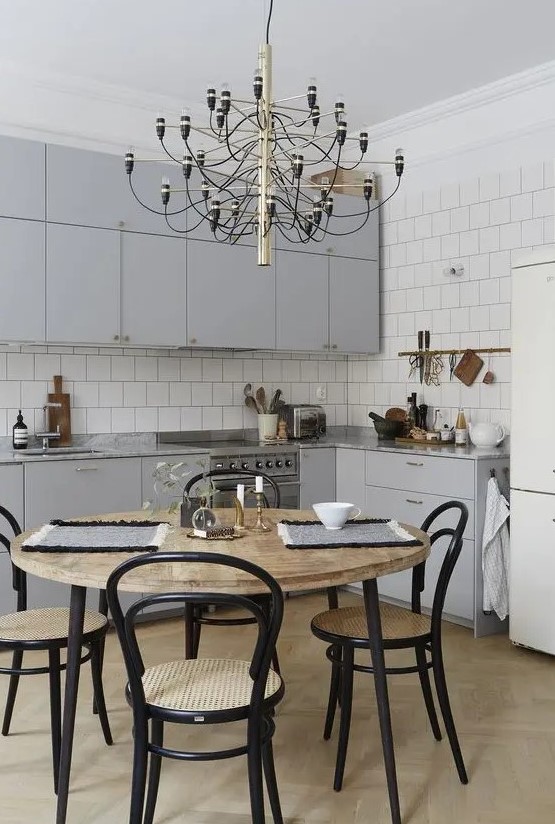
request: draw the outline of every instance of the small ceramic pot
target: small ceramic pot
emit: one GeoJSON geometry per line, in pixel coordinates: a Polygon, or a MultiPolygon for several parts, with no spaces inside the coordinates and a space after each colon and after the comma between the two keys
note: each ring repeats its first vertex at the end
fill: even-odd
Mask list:
{"type": "Polygon", "coordinates": [[[276,438],[278,421],[278,414],[258,414],[257,418],[258,426],[259,438],[261,441],[268,440],[272,440],[276,438]]]}

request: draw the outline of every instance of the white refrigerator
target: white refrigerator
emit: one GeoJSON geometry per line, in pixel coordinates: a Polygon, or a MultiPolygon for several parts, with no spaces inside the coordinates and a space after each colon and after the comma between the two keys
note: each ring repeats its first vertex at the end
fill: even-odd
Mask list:
{"type": "Polygon", "coordinates": [[[537,251],[524,253],[512,269],[512,318],[511,322],[512,376],[511,446],[511,508],[510,519],[511,541],[509,634],[512,642],[555,655],[555,247],[546,247],[537,251]]]}

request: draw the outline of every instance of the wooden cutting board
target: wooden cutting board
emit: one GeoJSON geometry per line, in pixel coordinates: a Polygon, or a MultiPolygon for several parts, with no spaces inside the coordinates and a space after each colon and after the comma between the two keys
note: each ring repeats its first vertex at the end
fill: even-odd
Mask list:
{"type": "Polygon", "coordinates": [[[475,380],[483,365],[483,361],[472,349],[467,349],[462,356],[453,373],[457,378],[467,386],[470,386],[475,380]]]}
{"type": "Polygon", "coordinates": [[[62,383],[63,379],[61,375],[53,375],[54,389],[54,393],[48,393],[48,403],[59,403],[60,407],[48,407],[48,432],[56,432],[59,425],[60,438],[50,442],[50,447],[55,448],[58,446],[66,446],[71,445],[70,395],[62,391],[62,383]]]}

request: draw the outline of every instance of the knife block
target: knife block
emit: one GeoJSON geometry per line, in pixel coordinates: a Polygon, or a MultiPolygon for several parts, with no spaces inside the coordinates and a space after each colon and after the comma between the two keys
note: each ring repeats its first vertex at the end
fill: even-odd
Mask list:
{"type": "Polygon", "coordinates": [[[53,377],[54,387],[54,392],[48,394],[48,403],[59,403],[60,407],[47,407],[48,413],[48,432],[56,432],[59,425],[60,438],[50,442],[51,449],[60,446],[67,446],[71,445],[70,397],[68,393],[62,392],[62,382],[63,380],[61,375],[56,375],[53,377]]]}

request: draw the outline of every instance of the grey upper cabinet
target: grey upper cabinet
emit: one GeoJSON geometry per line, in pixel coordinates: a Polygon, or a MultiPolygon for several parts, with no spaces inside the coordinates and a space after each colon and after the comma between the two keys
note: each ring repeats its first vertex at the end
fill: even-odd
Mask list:
{"type": "MultiPolygon", "coordinates": [[[[103,228],[112,228],[140,232],[175,235],[165,221],[160,194],[161,180],[163,176],[169,177],[172,185],[182,187],[183,181],[180,169],[169,164],[137,162],[132,177],[133,186],[141,200],[148,206],[162,214],[154,214],[139,204],[132,193],[124,166],[124,155],[120,156],[55,145],[47,145],[47,221],[103,228]]],[[[174,195],[175,209],[179,208],[178,195],[174,195]]],[[[183,221],[176,217],[176,225],[181,229],[183,221]]]]}
{"type": "Polygon", "coordinates": [[[275,267],[257,267],[256,251],[253,247],[189,240],[187,246],[187,341],[190,346],[271,349],[275,347],[275,267]]]}
{"type": "Polygon", "coordinates": [[[314,351],[329,349],[329,298],[327,258],[318,255],[306,254],[301,256],[294,252],[276,250],[276,348],[285,350],[314,351]]]}
{"type": "Polygon", "coordinates": [[[120,338],[120,234],[115,231],[82,227],[48,224],[47,232],[47,340],[62,343],[112,343],[120,338]]]}
{"type": "Polygon", "coordinates": [[[2,300],[0,304],[0,341],[30,341],[39,342],[45,340],[45,225],[41,222],[0,218],[0,268],[2,280],[2,300]]]}
{"type": "MultiPolygon", "coordinates": [[[[329,223],[330,232],[338,232],[337,236],[330,235],[326,240],[325,244],[330,250],[330,254],[347,257],[369,260],[378,260],[379,245],[378,232],[379,225],[378,210],[372,211],[367,216],[367,202],[362,196],[334,195],[334,211],[329,223]]],[[[370,201],[370,210],[376,205],[375,201],[370,201]]]]}
{"type": "Polygon", "coordinates": [[[329,256],[330,318],[330,347],[339,352],[370,353],[379,351],[379,279],[378,262],[329,256]]]}
{"type": "Polygon", "coordinates": [[[186,244],[184,240],[145,234],[121,233],[121,335],[124,343],[158,346],[186,346],[186,244]]]}
{"type": "Polygon", "coordinates": [[[48,221],[61,223],[104,228],[120,228],[124,216],[127,193],[127,183],[123,159],[113,155],[56,145],[47,145],[47,156],[46,217],[48,221]]]}
{"type": "Polygon", "coordinates": [[[0,141],[0,216],[17,217],[35,220],[45,220],[45,144],[36,142],[1,136],[0,141]]]}

